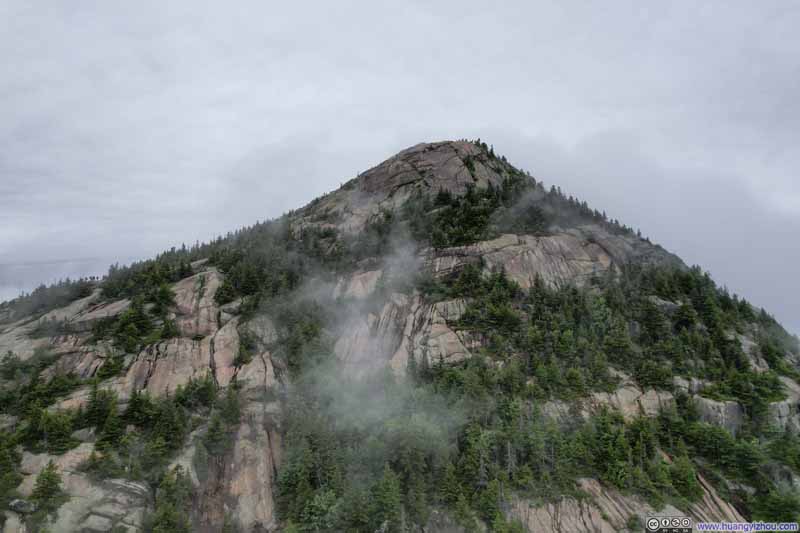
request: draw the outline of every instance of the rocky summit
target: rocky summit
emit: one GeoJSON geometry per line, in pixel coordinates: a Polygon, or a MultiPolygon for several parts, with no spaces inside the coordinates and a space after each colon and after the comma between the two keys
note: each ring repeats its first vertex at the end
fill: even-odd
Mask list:
{"type": "Polygon", "coordinates": [[[193,247],[172,248],[152,260],[111,269],[103,280],[64,281],[0,305],[0,498],[3,532],[133,532],[398,531],[599,532],[640,531],[649,516],[687,516],[696,521],[794,521],[800,513],[800,346],[765,310],[758,309],[623,223],[519,169],[481,141],[424,143],[408,148],[302,208],[193,247]]]}

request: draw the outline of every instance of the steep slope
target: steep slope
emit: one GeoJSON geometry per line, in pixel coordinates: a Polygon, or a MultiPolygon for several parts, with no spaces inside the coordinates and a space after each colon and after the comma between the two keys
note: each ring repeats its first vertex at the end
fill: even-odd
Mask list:
{"type": "Polygon", "coordinates": [[[796,490],[800,460],[800,394],[797,341],[764,312],[716,287],[709,277],[605,215],[518,170],[480,141],[417,144],[301,209],[191,249],[172,250],[149,262],[111,270],[104,282],[61,286],[1,306],[0,462],[6,470],[0,488],[6,531],[23,531],[49,521],[52,531],[159,531],[395,530],[458,531],[486,527],[498,531],[634,531],[649,514],[686,514],[696,519],[739,521],[779,511],[789,517],[800,510],[796,490]],[[50,459],[60,473],[64,498],[42,488],[50,459]]]}

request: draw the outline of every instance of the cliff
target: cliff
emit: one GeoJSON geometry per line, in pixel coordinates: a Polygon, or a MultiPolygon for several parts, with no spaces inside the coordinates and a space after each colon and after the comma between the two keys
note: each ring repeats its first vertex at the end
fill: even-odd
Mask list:
{"type": "MultiPolygon", "coordinates": [[[[690,270],[675,256],[578,201],[545,188],[479,143],[460,141],[416,145],[365,172],[341,188],[274,222],[185,253],[183,270],[162,268],[158,276],[169,303],[162,305],[157,292],[138,292],[142,277],[113,296],[109,282],[80,299],[38,315],[8,318],[0,327],[0,351],[22,371],[4,373],[2,387],[8,397],[37,383],[51,383],[67,375],[69,385],[52,391],[52,401],[37,404],[49,413],[68,413],[74,429],[62,450],[33,428],[43,416],[5,404],[1,428],[17,443],[19,480],[9,501],[4,532],[25,531],[33,516],[22,503],[31,499],[37,477],[51,459],[61,473],[65,500],[46,518],[52,531],[143,531],[164,514],[164,473],[178,468],[191,496],[183,500],[192,531],[274,531],[296,526],[286,515],[322,521],[332,531],[334,511],[293,510],[286,472],[295,472],[299,442],[317,442],[299,429],[292,398],[307,388],[308,369],[326,347],[336,370],[324,370],[347,387],[378,374],[398,384],[431,383],[446,398],[443,376],[450,369],[481,367],[486,375],[534,364],[541,353],[541,371],[521,370],[517,385],[496,385],[510,400],[485,397],[485,406],[516,410],[522,428],[522,413],[538,411],[550,423],[572,426],[612,411],[623,415],[615,424],[631,435],[628,424],[685,408],[686,397],[697,408],[696,422],[722,427],[732,435],[752,426],[753,406],[697,377],[713,364],[699,355],[659,356],[670,372],[667,381],[645,379],[639,362],[627,368],[623,359],[672,350],[647,336],[665,323],[662,341],[674,335],[709,337],[710,322],[684,329],[675,313],[692,305],[680,296],[650,306],[637,296],[635,302],[662,323],[626,319],[623,311],[599,306],[634,268],[663,270],[690,277],[690,270]],[[165,453],[163,466],[134,467],[133,457],[150,454],[152,442],[137,436],[157,431],[131,417],[109,445],[110,422],[92,425],[87,414],[96,407],[98,390],[115,397],[114,409],[124,413],[143,397],[176,402],[185,436],[165,453]],[[576,341],[583,329],[571,331],[523,295],[573,290],[597,309],[580,327],[604,340],[603,378],[581,369],[575,393],[548,392],[544,370],[563,350],[563,371],[595,361],[597,348],[576,341]],[[480,238],[472,243],[455,232],[421,241],[414,217],[442,226],[441,213],[471,217],[486,204],[493,207],[476,225],[480,238]],[[287,248],[277,259],[266,249],[257,252],[251,291],[247,258],[257,233],[287,248]],[[481,282],[511,287],[507,304],[491,297],[501,289],[471,292],[457,284],[473,271],[481,282]],[[315,301],[327,319],[307,328],[308,316],[285,302],[315,301]],[[236,394],[236,419],[220,420],[223,398],[236,394]],[[101,473],[86,466],[101,456],[118,462],[101,473]],[[611,330],[617,327],[631,347],[612,347],[611,330]],[[495,190],[466,206],[458,199],[495,190]],[[217,400],[204,403],[201,389],[212,388],[217,400]],[[214,444],[217,426],[224,428],[224,444],[214,444]],[[530,216],[536,226],[518,224],[530,216]]],[[[473,504],[450,502],[435,489],[422,489],[429,514],[412,515],[408,501],[402,505],[403,527],[414,529],[412,516],[424,516],[427,531],[466,530],[473,512],[476,527],[500,528],[482,515],[485,495],[495,483],[503,487],[495,504],[504,521],[528,531],[623,531],[641,524],[647,516],[685,514],[697,520],[743,521],[749,506],[742,495],[772,490],[731,477],[698,455],[691,475],[700,492],[686,500],[676,482],[662,497],[649,499],[635,480],[614,481],[595,463],[587,464],[561,494],[537,494],[537,475],[555,476],[558,466],[526,467],[535,477],[526,486],[518,470],[530,455],[530,433],[498,437],[509,422],[485,424],[473,504]]],[[[786,393],[763,409],[768,425],[795,434],[800,426],[800,388],[792,377],[798,354],[783,346],[778,355],[764,352],[766,324],[748,316],[718,327],[742,330],[731,338],[754,374],[780,372],[786,393]]],[[[451,405],[454,428],[446,447],[462,479],[469,479],[469,428],[501,415],[466,406],[470,395],[451,405]]],[[[318,505],[347,491],[345,479],[369,479],[367,473],[348,471],[311,499],[318,505]]],[[[646,463],[670,471],[676,451],[663,442],[646,463]]],[[[444,459],[433,453],[422,458],[429,479],[442,475],[444,459]]],[[[330,430],[370,436],[365,421],[353,427],[334,418],[330,430]]],[[[421,482],[408,472],[399,475],[405,493],[421,482]]],[[[480,386],[452,375],[462,393],[480,386]]],[[[791,466],[770,465],[784,477],[794,483],[791,466]]],[[[370,407],[343,402],[350,414],[370,407]]],[[[380,530],[391,530],[394,518],[386,517],[380,530]]],[[[632,462],[631,477],[647,466],[632,462]]],[[[154,272],[152,263],[130,272],[154,272]]]]}

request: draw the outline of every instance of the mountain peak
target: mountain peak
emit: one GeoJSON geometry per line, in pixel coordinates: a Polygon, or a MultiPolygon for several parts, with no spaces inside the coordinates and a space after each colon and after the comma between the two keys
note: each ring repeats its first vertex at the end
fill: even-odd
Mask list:
{"type": "Polygon", "coordinates": [[[486,186],[490,183],[497,185],[502,182],[503,167],[508,166],[495,156],[492,150],[479,141],[460,140],[421,143],[405,149],[376,166],[363,173],[357,178],[359,188],[365,192],[374,193],[384,192],[393,193],[398,189],[412,185],[418,188],[444,189],[456,194],[463,193],[468,186],[486,186]]]}
{"type": "Polygon", "coordinates": [[[796,469],[800,430],[800,345],[764,311],[732,296],[699,270],[557,188],[545,188],[478,140],[415,144],[282,220],[257,224],[211,242],[171,250],[143,263],[112,268],[98,286],[92,280],[44,287],[0,309],[0,455],[13,483],[0,483],[0,523],[32,523],[27,497],[43,480],[57,488],[57,469],[69,471],[63,498],[49,502],[52,531],[169,529],[179,519],[187,531],[376,530],[388,527],[383,510],[356,508],[365,497],[393,501],[391,517],[406,516],[414,530],[449,532],[452,500],[426,500],[428,494],[472,494],[483,476],[481,467],[451,468],[470,464],[476,453],[485,455],[486,484],[476,501],[457,500],[472,523],[486,529],[485,502],[491,502],[493,530],[506,508],[520,531],[614,531],[657,511],[650,504],[695,500],[687,512],[693,518],[730,522],[798,503],[780,495],[761,504],[761,497],[723,500],[733,495],[727,477],[772,497],[796,469]],[[336,479],[337,489],[317,483],[310,461],[336,479]],[[419,473],[417,482],[406,488],[401,481],[419,473]],[[371,459],[364,462],[363,443],[369,441],[371,459]],[[742,455],[747,469],[726,459],[742,455]],[[575,517],[591,503],[592,515],[575,517]],[[573,499],[576,486],[587,501],[573,499]]]}
{"type": "Polygon", "coordinates": [[[382,211],[393,211],[402,206],[408,198],[417,193],[434,194],[442,189],[456,195],[464,194],[469,187],[484,188],[490,186],[500,186],[507,177],[522,174],[502,158],[495,155],[493,149],[479,140],[447,140],[435,142],[420,143],[405,149],[347,182],[341,188],[315,200],[299,211],[301,223],[332,227],[344,232],[359,232],[371,217],[382,211]]]}

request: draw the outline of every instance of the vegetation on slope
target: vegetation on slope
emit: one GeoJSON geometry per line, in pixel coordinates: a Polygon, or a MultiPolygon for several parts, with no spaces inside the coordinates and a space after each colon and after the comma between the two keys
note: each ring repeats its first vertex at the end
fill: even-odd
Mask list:
{"type": "MultiPolygon", "coordinates": [[[[798,496],[777,482],[776,472],[800,472],[800,442],[795,435],[767,426],[769,403],[784,398],[780,376],[796,379],[799,373],[786,354],[800,355],[797,343],[772,317],[719,287],[700,269],[627,265],[618,273],[590,280],[586,287],[549,287],[541,279],[524,291],[499,271],[488,274],[473,265],[442,281],[421,276],[404,288],[421,292],[428,303],[456,298],[466,300],[466,312],[450,326],[476,339],[482,349],[459,365],[426,359],[409,361],[408,380],[400,383],[387,373],[349,384],[335,371],[329,329],[332,318],[324,305],[300,299],[297,291],[310,276],[329,277],[389,252],[398,238],[437,248],[470,244],[506,232],[537,234],[590,221],[627,236],[634,233],[581,202],[540,184],[491,155],[508,177],[499,187],[412,197],[400,212],[377,214],[358,237],[312,226],[296,229],[288,218],[258,224],[203,245],[171,250],[151,261],[111,269],[102,286],[102,298],[130,298],[131,308],[117,317],[97,324],[94,340],[109,339],[122,355],[176,334],[167,312],[173,302],[167,285],[192,274],[191,262],[205,258],[225,275],[215,299],[222,305],[241,298],[242,321],[268,307],[281,335],[274,354],[289,370],[294,386],[282,397],[287,456],[277,481],[278,514],[290,531],[399,531],[427,523],[433,509],[444,508],[470,531],[482,520],[492,531],[519,531],[522,525],[505,520],[508,503],[514,494],[541,502],[567,495],[581,497],[577,479],[592,476],[623,492],[642,495],[657,508],[669,503],[684,509],[702,495],[695,473],[702,472],[750,518],[795,520],[800,512],[798,496]],[[619,379],[610,367],[626,372],[642,387],[674,392],[678,406],[656,418],[625,419],[609,410],[587,418],[580,413],[589,394],[616,390],[619,379]],[[702,396],[736,401],[745,409],[746,423],[736,435],[700,421],[695,404],[675,389],[674,376],[707,380],[702,396]],[[752,336],[771,370],[757,373],[733,333],[752,336]],[[567,404],[571,415],[555,419],[547,414],[556,401],[567,404]],[[753,490],[734,491],[734,481],[753,490]]],[[[7,503],[20,479],[18,446],[59,455],[78,443],[71,436],[76,429],[95,428],[97,449],[83,468],[96,478],[123,477],[148,482],[158,497],[148,530],[166,532],[189,531],[190,490],[184,471],[166,471],[169,460],[185,445],[190,431],[209,421],[197,448],[196,467],[227,453],[240,415],[235,385],[221,395],[210,377],[192,382],[163,399],[136,393],[123,409],[118,399],[95,382],[85,411],[50,412],[47,408],[81,384],[73,375],[43,374],[54,358],[45,352],[24,363],[10,354],[1,363],[0,411],[21,418],[13,432],[0,431],[0,503],[7,503]]],[[[34,303],[12,305],[38,313],[65,303],[57,290],[48,299],[42,290],[34,303]]],[[[122,371],[121,356],[101,368],[100,380],[122,371]]],[[[249,356],[246,337],[241,357],[249,356]]]]}
{"type": "Polygon", "coordinates": [[[14,299],[6,302],[0,302],[0,325],[18,320],[25,317],[41,315],[53,309],[65,306],[75,300],[89,296],[99,280],[83,278],[74,281],[68,278],[50,285],[41,285],[29,293],[25,293],[14,299]]]}
{"type": "MultiPolygon", "coordinates": [[[[565,495],[579,496],[577,478],[592,476],[624,492],[640,494],[658,508],[668,502],[684,509],[703,494],[695,477],[698,469],[725,487],[724,478],[744,483],[756,491],[737,502],[749,517],[768,517],[779,503],[784,517],[800,514],[800,501],[776,484],[770,473],[778,462],[796,470],[798,437],[764,427],[764,407],[780,396],[780,385],[772,372],[755,373],[723,332],[761,322],[762,343],[790,342],[790,337],[770,335],[773,321],[717,287],[699,271],[628,268],[619,279],[596,279],[590,288],[548,288],[541,281],[525,292],[499,272],[487,277],[469,266],[457,277],[439,284],[427,281],[423,286],[431,298],[469,298],[469,307],[455,326],[482,338],[482,353],[457,366],[436,361],[409,362],[410,386],[385,377],[343,397],[316,383],[303,383],[286,413],[290,455],[279,480],[279,512],[299,529],[368,531],[387,521],[391,531],[425,523],[434,507],[448,507],[463,525],[473,529],[479,518],[499,532],[520,527],[505,522],[503,508],[513,492],[541,502],[565,495]],[[593,391],[612,391],[616,386],[608,365],[628,371],[645,387],[673,390],[672,376],[700,377],[719,385],[746,408],[747,426],[735,437],[721,428],[700,422],[690,400],[679,395],[678,410],[664,412],[660,418],[638,418],[627,422],[610,410],[586,419],[577,414],[558,421],[542,414],[549,400],[569,401],[580,410],[580,400],[593,391]],[[338,405],[362,405],[362,395],[387,412],[366,421],[349,422],[338,405]],[[651,302],[654,295],[686,302],[682,312],[669,316],[651,302]],[[461,423],[446,430],[436,413],[457,413],[461,423]],[[660,452],[668,451],[670,462],[660,452]]],[[[312,381],[321,374],[311,370],[312,381]]]]}

